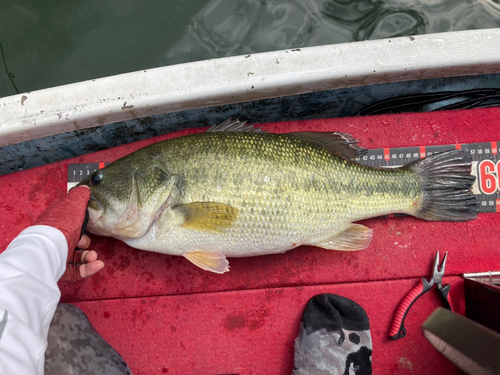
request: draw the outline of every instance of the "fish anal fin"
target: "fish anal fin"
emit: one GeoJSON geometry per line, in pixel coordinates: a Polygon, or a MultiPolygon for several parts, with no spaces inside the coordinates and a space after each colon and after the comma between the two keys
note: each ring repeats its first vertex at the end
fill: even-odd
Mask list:
{"type": "Polygon", "coordinates": [[[181,225],[186,228],[200,231],[216,233],[223,233],[225,229],[230,228],[236,220],[238,216],[238,209],[226,204],[214,202],[194,202],[181,205],[175,207],[175,210],[183,214],[184,218],[184,221],[181,225]]]}
{"type": "Polygon", "coordinates": [[[350,224],[344,231],[321,242],[311,244],[311,245],[331,250],[352,251],[362,250],[368,247],[371,242],[373,234],[373,230],[360,224],[350,224]]]}
{"type": "Polygon", "coordinates": [[[323,147],[343,156],[351,160],[364,155],[368,150],[358,145],[358,141],[352,136],[346,133],[338,132],[331,133],[325,132],[293,132],[295,133],[288,133],[296,137],[301,138],[320,145],[323,147]]]}
{"type": "Polygon", "coordinates": [[[194,251],[183,254],[183,256],[195,265],[205,270],[220,274],[224,273],[229,271],[229,263],[224,254],[198,251],[194,251]]]}
{"type": "Polygon", "coordinates": [[[220,124],[211,126],[206,132],[245,132],[262,133],[266,133],[262,129],[249,124],[248,125],[246,120],[242,122],[238,119],[234,120],[230,118],[220,124]]]}

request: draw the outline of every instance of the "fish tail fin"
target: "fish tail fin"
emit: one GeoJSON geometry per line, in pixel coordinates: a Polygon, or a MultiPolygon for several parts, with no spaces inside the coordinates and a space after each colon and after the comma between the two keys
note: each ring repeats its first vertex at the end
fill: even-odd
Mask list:
{"type": "Polygon", "coordinates": [[[410,169],[422,178],[422,188],[423,198],[418,205],[417,212],[412,215],[422,219],[434,221],[466,221],[475,219],[478,214],[479,203],[472,191],[472,187],[476,177],[470,174],[471,168],[472,158],[468,150],[459,149],[436,154],[410,164],[402,168],[410,169]]]}

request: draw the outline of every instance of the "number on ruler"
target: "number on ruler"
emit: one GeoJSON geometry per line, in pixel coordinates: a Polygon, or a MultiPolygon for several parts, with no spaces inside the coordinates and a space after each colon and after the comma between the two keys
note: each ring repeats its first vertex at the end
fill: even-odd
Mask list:
{"type": "Polygon", "coordinates": [[[481,191],[485,194],[491,195],[495,193],[500,187],[500,183],[498,175],[500,168],[500,161],[495,165],[494,161],[490,160],[484,160],[479,163],[479,186],[481,191]]]}

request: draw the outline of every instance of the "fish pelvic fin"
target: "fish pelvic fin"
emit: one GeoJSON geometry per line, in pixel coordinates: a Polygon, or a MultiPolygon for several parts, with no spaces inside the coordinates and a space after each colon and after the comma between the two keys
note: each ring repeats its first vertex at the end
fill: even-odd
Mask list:
{"type": "Polygon", "coordinates": [[[229,263],[224,254],[198,251],[194,251],[183,254],[183,256],[195,265],[205,270],[220,274],[224,273],[229,271],[229,263]]]}
{"type": "Polygon", "coordinates": [[[234,120],[230,118],[220,124],[211,126],[206,132],[243,132],[262,133],[266,133],[262,129],[253,125],[248,124],[247,121],[243,121],[243,122],[238,119],[234,120]]]}
{"type": "Polygon", "coordinates": [[[459,149],[436,154],[402,167],[412,171],[421,177],[421,197],[416,205],[416,212],[411,214],[424,220],[439,221],[468,221],[476,218],[478,214],[479,202],[472,191],[472,187],[476,177],[470,174],[472,158],[468,150],[459,149]]]}
{"type": "Polygon", "coordinates": [[[321,242],[310,244],[313,246],[319,247],[330,250],[351,251],[363,250],[369,246],[372,240],[373,230],[361,224],[351,224],[343,231],[321,242]]]}
{"type": "Polygon", "coordinates": [[[325,132],[295,132],[288,134],[317,144],[339,155],[351,160],[364,155],[368,150],[358,145],[358,141],[352,136],[346,133],[338,132],[331,133],[325,132]]]}
{"type": "Polygon", "coordinates": [[[238,209],[229,205],[215,202],[193,202],[187,204],[176,206],[174,210],[181,213],[184,217],[184,221],[180,226],[190,229],[207,232],[216,233],[223,233],[225,229],[229,228],[233,225],[237,218],[239,213],[238,209]]]}

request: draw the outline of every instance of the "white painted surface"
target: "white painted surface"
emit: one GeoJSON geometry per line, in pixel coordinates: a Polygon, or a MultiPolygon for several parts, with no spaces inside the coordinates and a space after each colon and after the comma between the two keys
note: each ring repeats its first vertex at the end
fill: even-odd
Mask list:
{"type": "Polygon", "coordinates": [[[128,119],[205,107],[320,91],[381,83],[500,72],[500,29],[487,29],[415,36],[305,48],[201,61],[135,72],[0,98],[0,147],[6,145],[83,128],[95,127],[128,119]]]}

